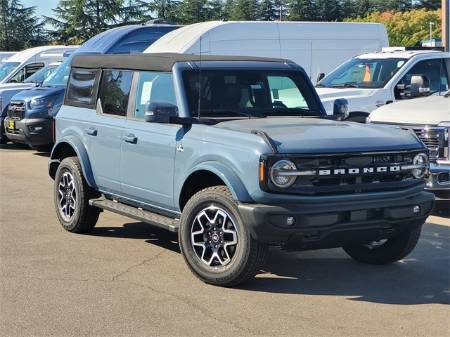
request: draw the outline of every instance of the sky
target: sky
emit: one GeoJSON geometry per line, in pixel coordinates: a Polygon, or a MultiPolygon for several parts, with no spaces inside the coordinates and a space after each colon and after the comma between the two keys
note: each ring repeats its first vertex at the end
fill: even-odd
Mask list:
{"type": "Polygon", "coordinates": [[[35,6],[36,8],[36,14],[40,16],[46,15],[47,16],[52,16],[53,12],[52,13],[52,9],[56,8],[59,2],[59,0],[23,0],[21,1],[24,6],[35,6]]]}

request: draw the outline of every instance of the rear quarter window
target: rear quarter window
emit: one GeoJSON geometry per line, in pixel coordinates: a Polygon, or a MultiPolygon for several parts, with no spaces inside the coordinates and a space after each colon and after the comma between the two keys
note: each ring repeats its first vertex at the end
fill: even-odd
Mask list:
{"type": "Polygon", "coordinates": [[[65,104],[73,106],[91,108],[95,107],[96,100],[99,80],[100,76],[100,70],[96,69],[91,69],[73,68],[70,75],[65,98],[65,104]]]}

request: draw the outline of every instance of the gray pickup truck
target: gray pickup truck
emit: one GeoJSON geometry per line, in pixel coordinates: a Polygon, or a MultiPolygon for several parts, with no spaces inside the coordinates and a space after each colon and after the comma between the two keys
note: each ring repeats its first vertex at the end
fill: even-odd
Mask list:
{"type": "Polygon", "coordinates": [[[422,226],[433,207],[434,195],[423,190],[428,172],[428,151],[413,133],[402,129],[335,121],[328,118],[312,84],[301,67],[287,60],[245,57],[166,54],[75,56],[62,108],[56,118],[56,141],[49,164],[49,174],[55,181],[54,196],[56,213],[62,226],[70,232],[83,233],[93,229],[102,210],[112,211],[178,233],[181,252],[193,273],[203,281],[220,286],[235,286],[254,276],[264,263],[270,246],[278,246],[288,250],[302,250],[341,247],[353,258],[363,263],[386,264],[400,260],[412,251],[418,241],[422,226]]]}

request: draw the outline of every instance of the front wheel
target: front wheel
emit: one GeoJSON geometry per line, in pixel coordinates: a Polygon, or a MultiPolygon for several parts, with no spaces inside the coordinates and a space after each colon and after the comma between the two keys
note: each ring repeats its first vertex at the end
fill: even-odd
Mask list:
{"type": "Polygon", "coordinates": [[[93,198],[98,196],[94,190],[88,186],[83,176],[80,163],[77,157],[70,157],[63,159],[56,172],[54,186],[54,199],[57,216],[63,228],[70,232],[79,233],[86,233],[93,229],[99,217],[100,209],[93,207],[89,205],[89,199],[93,198]]]}
{"type": "Polygon", "coordinates": [[[267,256],[268,249],[267,245],[258,242],[252,238],[248,229],[243,222],[238,211],[237,205],[227,187],[223,186],[215,186],[204,189],[197,193],[187,202],[181,217],[179,233],[179,243],[182,254],[187,264],[191,270],[198,278],[207,283],[223,286],[234,286],[244,282],[253,277],[264,263],[267,256]]]}
{"type": "Polygon", "coordinates": [[[399,235],[393,238],[373,242],[365,244],[346,246],[343,247],[344,251],[355,260],[363,263],[379,265],[387,264],[395,262],[404,258],[414,249],[418,242],[421,233],[422,225],[420,225],[412,229],[404,231],[399,235]]]}

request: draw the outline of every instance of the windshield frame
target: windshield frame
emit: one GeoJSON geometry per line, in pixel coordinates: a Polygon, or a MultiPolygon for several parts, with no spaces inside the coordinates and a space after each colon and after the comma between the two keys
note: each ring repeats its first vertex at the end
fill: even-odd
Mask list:
{"type": "Polygon", "coordinates": [[[15,73],[15,71],[21,64],[21,62],[16,62],[6,61],[4,62],[0,62],[0,83],[2,83],[11,76],[12,73],[15,73]],[[3,76],[1,73],[1,72],[5,65],[9,65],[11,66],[3,76]]]}
{"type": "MultiPolygon", "coordinates": [[[[275,66],[271,67],[254,67],[256,66],[244,67],[236,62],[235,65],[223,66],[223,64],[217,67],[213,66],[214,62],[208,61],[206,66],[204,63],[200,72],[198,65],[193,67],[193,63],[189,66],[175,65],[174,74],[174,79],[175,85],[179,85],[184,98],[180,99],[182,103],[182,109],[180,109],[180,114],[184,109],[184,117],[200,118],[200,120],[219,120],[242,119],[272,117],[325,117],[326,113],[314,87],[309,78],[302,68],[296,65],[290,65],[287,67],[283,64],[284,67],[275,66]],[[290,108],[282,113],[271,113],[278,109],[274,108],[266,114],[262,111],[255,113],[257,109],[252,107],[248,109],[239,109],[239,111],[231,111],[226,115],[215,116],[206,114],[206,110],[198,116],[197,111],[191,111],[186,80],[187,73],[203,74],[209,71],[233,71],[258,72],[256,73],[266,72],[271,75],[288,74],[296,79],[295,83],[303,95],[308,106],[313,108],[308,110],[299,108],[290,108]],[[301,85],[297,84],[301,81],[301,85]]],[[[265,107],[259,109],[267,111],[265,107]]],[[[198,93],[196,97],[198,100],[198,93]]]]}
{"type": "Polygon", "coordinates": [[[355,57],[340,65],[316,84],[316,88],[334,88],[343,89],[347,88],[368,89],[380,89],[385,87],[404,67],[408,62],[409,59],[405,57],[385,58],[369,58],[355,57]],[[353,82],[346,82],[345,84],[337,85],[332,85],[331,82],[337,75],[341,75],[341,77],[352,68],[356,66],[358,63],[361,64],[373,62],[385,62],[387,61],[395,63],[404,62],[399,66],[397,66],[391,76],[386,79],[382,82],[377,85],[371,85],[367,86],[361,85],[363,83],[353,82]],[[329,84],[325,83],[329,81],[329,84]]]}

